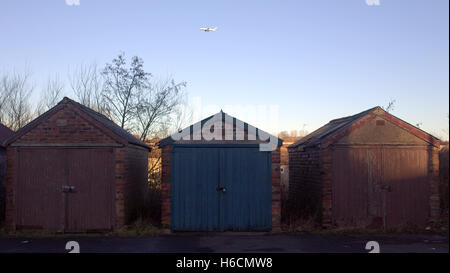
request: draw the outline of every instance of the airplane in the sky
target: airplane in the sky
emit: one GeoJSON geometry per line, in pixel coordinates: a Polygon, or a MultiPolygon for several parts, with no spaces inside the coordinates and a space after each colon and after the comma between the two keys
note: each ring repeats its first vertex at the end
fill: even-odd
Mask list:
{"type": "Polygon", "coordinates": [[[203,27],[199,29],[206,32],[215,31],[217,30],[217,27],[212,28],[208,27],[203,27]]]}

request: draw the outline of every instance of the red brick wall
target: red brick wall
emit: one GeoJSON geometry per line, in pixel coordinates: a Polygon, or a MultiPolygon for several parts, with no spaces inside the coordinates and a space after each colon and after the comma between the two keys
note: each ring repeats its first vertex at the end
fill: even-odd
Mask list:
{"type": "Polygon", "coordinates": [[[161,208],[161,224],[164,226],[170,226],[171,222],[171,209],[170,186],[170,168],[171,146],[169,145],[162,147],[162,166],[161,189],[161,203],[162,201],[161,208]]]}
{"type": "Polygon", "coordinates": [[[319,222],[321,221],[322,200],[323,192],[322,186],[323,178],[323,174],[321,170],[321,154],[319,148],[310,148],[304,151],[299,151],[298,148],[289,148],[289,202],[289,214],[294,218],[302,218],[307,219],[313,217],[319,222]]]}
{"type": "Polygon", "coordinates": [[[272,229],[279,229],[281,220],[281,188],[280,183],[281,185],[280,162],[280,149],[279,147],[274,151],[272,153],[272,229]]]}
{"type": "Polygon", "coordinates": [[[18,144],[23,144],[27,143],[34,144],[63,143],[118,143],[97,127],[93,125],[81,116],[82,115],[73,109],[73,106],[69,105],[64,105],[62,109],[58,111],[38,125],[30,131],[22,136],[13,143],[18,144]]]}
{"type": "Polygon", "coordinates": [[[430,225],[439,225],[438,221],[441,213],[440,208],[440,201],[439,182],[440,178],[439,177],[439,148],[434,147],[430,149],[431,155],[429,161],[429,170],[430,192],[430,225]]]}
{"type": "Polygon", "coordinates": [[[332,169],[332,163],[333,149],[334,148],[330,147],[320,151],[320,160],[322,188],[321,194],[322,206],[322,213],[320,221],[323,228],[332,228],[332,174],[333,176],[332,169]]]}

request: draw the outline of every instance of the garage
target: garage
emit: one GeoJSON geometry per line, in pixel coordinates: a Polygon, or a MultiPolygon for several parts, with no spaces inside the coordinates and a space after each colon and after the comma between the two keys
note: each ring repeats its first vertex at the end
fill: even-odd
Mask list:
{"type": "Polygon", "coordinates": [[[438,156],[439,140],[431,135],[383,110],[378,106],[355,115],[334,120],[289,146],[289,160],[290,186],[289,201],[303,218],[313,218],[325,228],[355,227],[370,228],[425,227],[434,224],[439,214],[439,160],[438,156]]]}
{"type": "Polygon", "coordinates": [[[258,136],[264,133],[255,127],[252,138],[252,127],[222,112],[221,112],[198,123],[198,128],[205,128],[208,122],[215,118],[216,122],[210,127],[218,133],[219,138],[206,140],[203,134],[199,140],[185,139],[197,134],[194,129],[196,125],[191,126],[184,130],[185,134],[183,138],[176,140],[172,137],[161,140],[162,160],[162,223],[176,231],[245,231],[252,230],[256,231],[269,230],[279,227],[280,205],[280,189],[279,148],[281,141],[277,137],[270,136],[277,141],[272,150],[262,151],[260,145],[263,141],[258,136]],[[236,124],[242,124],[242,139],[236,137],[237,128],[236,124]],[[232,129],[227,133],[227,127],[232,129]]]}
{"type": "Polygon", "coordinates": [[[143,205],[147,182],[147,158],[149,147],[102,115],[65,97],[59,104],[18,131],[7,143],[8,164],[6,189],[7,193],[6,212],[6,225],[11,230],[40,230],[52,232],[95,232],[112,231],[136,219],[139,208],[143,205]]]}

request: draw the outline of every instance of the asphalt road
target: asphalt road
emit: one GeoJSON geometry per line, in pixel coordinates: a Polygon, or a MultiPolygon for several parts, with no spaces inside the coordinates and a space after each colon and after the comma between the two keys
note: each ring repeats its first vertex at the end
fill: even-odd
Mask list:
{"type": "Polygon", "coordinates": [[[330,235],[324,236],[305,234],[263,234],[253,233],[233,234],[222,233],[220,234],[174,234],[155,237],[134,238],[116,237],[82,237],[50,238],[0,238],[0,253],[64,253],[69,251],[65,249],[67,241],[77,241],[80,247],[80,252],[85,253],[204,253],[238,253],[242,252],[249,253],[360,253],[369,252],[365,248],[367,241],[378,241],[381,253],[409,253],[413,252],[426,253],[449,253],[449,242],[448,237],[436,235],[366,235],[330,235]]]}

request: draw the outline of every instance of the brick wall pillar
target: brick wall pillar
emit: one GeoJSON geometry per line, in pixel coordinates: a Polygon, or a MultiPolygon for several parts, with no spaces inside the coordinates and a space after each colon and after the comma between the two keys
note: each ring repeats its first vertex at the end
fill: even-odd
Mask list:
{"type": "Polygon", "coordinates": [[[320,152],[320,160],[321,164],[320,166],[321,170],[322,192],[322,210],[321,223],[323,228],[332,228],[333,223],[332,222],[332,151],[331,147],[320,152]]]}
{"type": "Polygon", "coordinates": [[[161,154],[161,162],[162,166],[161,185],[161,224],[164,226],[170,227],[171,221],[171,210],[170,187],[170,168],[171,146],[169,145],[162,147],[161,154]]]}
{"type": "Polygon", "coordinates": [[[115,170],[115,185],[116,189],[115,194],[115,229],[119,229],[124,226],[125,222],[125,148],[114,148],[115,170]]]}
{"type": "Polygon", "coordinates": [[[430,220],[429,218],[430,225],[434,225],[439,224],[438,222],[440,215],[440,205],[439,182],[439,152],[438,148],[433,147],[430,151],[429,162],[428,161],[429,167],[429,172],[430,198],[429,202],[430,206],[430,220]]]}
{"type": "Polygon", "coordinates": [[[280,167],[280,146],[274,151],[272,153],[272,186],[272,229],[280,229],[281,213],[281,199],[280,184],[281,180],[280,167]]]}

